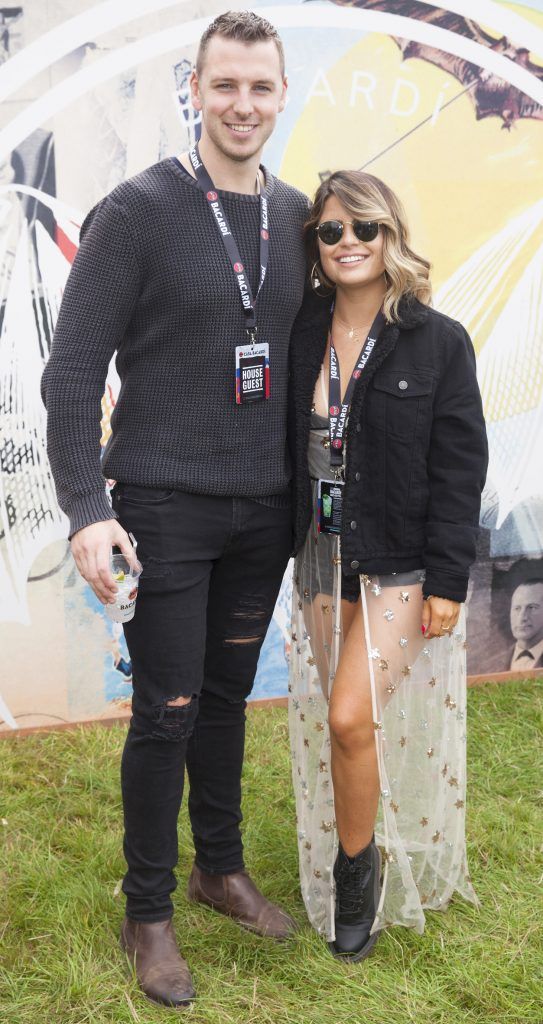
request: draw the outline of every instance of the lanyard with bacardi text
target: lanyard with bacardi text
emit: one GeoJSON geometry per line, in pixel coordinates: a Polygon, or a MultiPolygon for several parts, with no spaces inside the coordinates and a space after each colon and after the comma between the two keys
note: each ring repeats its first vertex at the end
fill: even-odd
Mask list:
{"type": "Polygon", "coordinates": [[[330,463],[332,467],[342,467],[344,459],[344,434],[354,387],[370,357],[385,321],[384,314],[380,310],[373,323],[359,356],[344,396],[341,402],[341,385],[339,361],[334,347],[331,332],[330,336],[329,393],[329,421],[330,463]]]}
{"type": "Polygon", "coordinates": [[[266,276],[269,257],[269,236],[267,190],[262,188],[259,182],[260,214],[260,279],[257,294],[254,298],[247,274],[241,260],[237,244],[232,233],[214,184],[200,158],[198,146],[197,145],[188,153],[199,186],[205,196],[223,242],[239,288],[247,333],[251,341],[255,343],[257,330],[255,306],[266,276]]]}

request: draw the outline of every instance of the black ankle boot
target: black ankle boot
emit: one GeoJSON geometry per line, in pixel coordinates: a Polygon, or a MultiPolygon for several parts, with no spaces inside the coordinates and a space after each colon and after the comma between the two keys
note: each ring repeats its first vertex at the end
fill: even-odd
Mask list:
{"type": "Polygon", "coordinates": [[[334,955],[357,962],[366,957],[376,943],[379,933],[369,934],[377,912],[381,889],[381,856],[373,838],[368,846],[353,857],[348,857],[340,846],[333,872],[336,886],[335,928],[336,938],[329,946],[334,955]]]}

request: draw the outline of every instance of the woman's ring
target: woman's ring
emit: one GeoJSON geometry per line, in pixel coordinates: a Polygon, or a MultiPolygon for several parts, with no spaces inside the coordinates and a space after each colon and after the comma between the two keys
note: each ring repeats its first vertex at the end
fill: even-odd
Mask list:
{"type": "Polygon", "coordinates": [[[452,630],[452,627],[448,627],[442,626],[440,631],[449,632],[452,630]]]}

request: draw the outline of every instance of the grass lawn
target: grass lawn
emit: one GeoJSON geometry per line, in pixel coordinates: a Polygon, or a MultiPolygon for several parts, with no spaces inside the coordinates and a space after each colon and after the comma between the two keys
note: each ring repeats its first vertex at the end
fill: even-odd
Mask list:
{"type": "MultiPolygon", "coordinates": [[[[297,938],[282,947],[246,933],[224,918],[187,903],[184,893],[192,858],[185,812],[180,824],[179,888],[176,895],[176,925],[181,947],[193,969],[199,1000],[186,1015],[195,1024],[404,1024],[539,1024],[543,1021],[541,897],[541,682],[490,685],[469,691],[469,731],[468,846],[471,874],[482,904],[479,910],[456,900],[446,914],[429,913],[423,937],[398,927],[383,934],[371,959],[360,965],[340,965],[306,923],[297,881],[297,860],[285,709],[257,709],[249,713],[244,807],[247,866],[268,895],[290,908],[302,926],[297,938]]],[[[171,1019],[175,1011],[155,1007],[139,994],[116,942],[123,909],[118,886],[123,873],[118,768],[125,727],[95,727],[0,741],[1,808],[0,1019],[4,1024],[127,1024],[171,1019]]]]}

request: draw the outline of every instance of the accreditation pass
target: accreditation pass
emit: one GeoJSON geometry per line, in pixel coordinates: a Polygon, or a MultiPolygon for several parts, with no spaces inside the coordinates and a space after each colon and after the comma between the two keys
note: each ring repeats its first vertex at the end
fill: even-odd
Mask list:
{"type": "Polygon", "coordinates": [[[235,350],[236,362],[236,404],[242,404],[251,401],[270,398],[270,381],[269,348],[268,343],[256,343],[237,346],[235,350]]]}
{"type": "Polygon", "coordinates": [[[343,494],[343,483],[336,480],[332,481],[319,478],[317,491],[318,511],[318,521],[317,528],[319,533],[341,534],[341,529],[343,494]]]}

